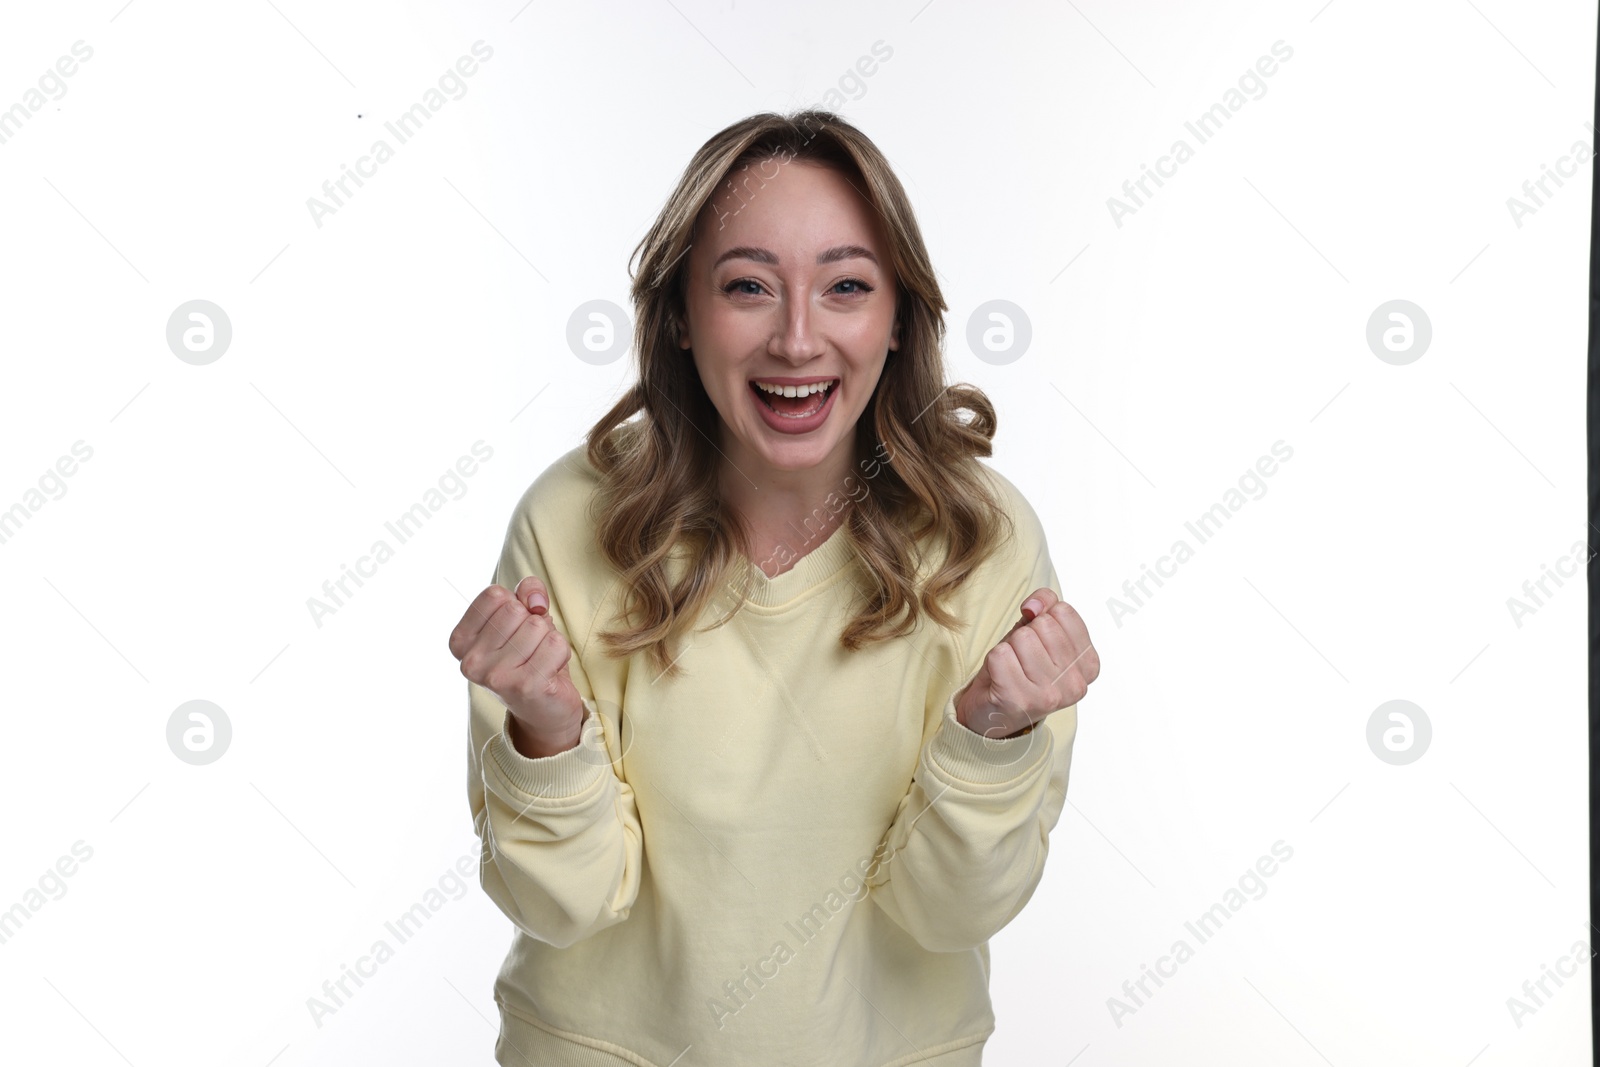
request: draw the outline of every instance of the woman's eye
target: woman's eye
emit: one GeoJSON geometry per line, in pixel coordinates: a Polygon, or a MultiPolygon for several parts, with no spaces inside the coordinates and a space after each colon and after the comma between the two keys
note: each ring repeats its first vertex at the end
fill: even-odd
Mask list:
{"type": "MultiPolygon", "coordinates": [[[[733,281],[724,286],[723,292],[731,294],[757,296],[762,294],[762,284],[754,279],[745,278],[733,281]]],[[[846,279],[837,283],[830,291],[838,293],[842,286],[854,287],[844,291],[838,295],[863,295],[873,291],[872,287],[860,279],[846,279]]]]}

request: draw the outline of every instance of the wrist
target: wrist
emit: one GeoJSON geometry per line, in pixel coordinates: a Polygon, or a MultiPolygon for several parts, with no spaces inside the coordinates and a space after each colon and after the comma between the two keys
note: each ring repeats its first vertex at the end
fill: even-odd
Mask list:
{"type": "Polygon", "coordinates": [[[1031,732],[1037,724],[1036,722],[1030,723],[1022,728],[1005,734],[994,734],[974,727],[962,707],[958,699],[955,704],[955,717],[957,721],[963,728],[993,740],[1008,740],[1024,736],[1031,732]]]}
{"type": "Polygon", "coordinates": [[[581,742],[583,726],[588,716],[588,709],[584,708],[576,721],[559,737],[552,738],[535,732],[513,713],[508,714],[506,729],[514,749],[525,758],[536,759],[557,755],[576,747],[581,742]]]}
{"type": "Polygon", "coordinates": [[[991,740],[1009,740],[1024,736],[1031,732],[1037,724],[1032,723],[1018,730],[1006,734],[991,733],[974,729],[969,725],[963,724],[966,728],[991,740]]]}

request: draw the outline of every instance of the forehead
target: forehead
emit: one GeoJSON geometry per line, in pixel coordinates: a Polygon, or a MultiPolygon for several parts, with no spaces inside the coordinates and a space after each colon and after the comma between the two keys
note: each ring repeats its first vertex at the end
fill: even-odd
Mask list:
{"type": "Polygon", "coordinates": [[[853,186],[851,179],[834,168],[807,161],[780,162],[774,159],[734,170],[720,186],[697,218],[694,257],[709,265],[723,249],[741,245],[753,245],[774,251],[785,264],[798,255],[810,258],[815,251],[845,243],[859,244],[878,253],[881,262],[887,262],[885,233],[875,210],[853,186]]]}

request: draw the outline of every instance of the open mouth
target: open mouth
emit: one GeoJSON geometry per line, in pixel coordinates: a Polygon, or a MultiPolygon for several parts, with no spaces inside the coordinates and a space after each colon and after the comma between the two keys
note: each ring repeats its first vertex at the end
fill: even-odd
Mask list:
{"type": "Polygon", "coordinates": [[[803,418],[817,413],[823,408],[832,392],[837,386],[840,379],[831,379],[825,382],[796,386],[778,386],[750,381],[749,386],[761,402],[781,416],[792,418],[803,418]]]}

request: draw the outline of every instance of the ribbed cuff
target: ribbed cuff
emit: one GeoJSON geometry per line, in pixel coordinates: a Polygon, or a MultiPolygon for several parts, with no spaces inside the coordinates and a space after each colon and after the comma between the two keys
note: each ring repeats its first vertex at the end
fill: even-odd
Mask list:
{"type": "Polygon", "coordinates": [[[574,747],[546,757],[530,758],[517,751],[508,733],[511,714],[508,709],[501,730],[487,743],[485,767],[491,763],[505,782],[533,800],[569,801],[589,791],[610,769],[610,761],[597,708],[591,700],[582,697],[585,710],[579,743],[574,747]]]}
{"type": "Polygon", "coordinates": [[[944,707],[942,723],[929,742],[926,757],[935,772],[952,784],[974,791],[989,792],[1011,787],[1041,768],[1046,761],[1053,743],[1053,735],[1041,719],[1030,732],[1011,739],[989,738],[962,725],[957,718],[953,694],[944,707]]]}

